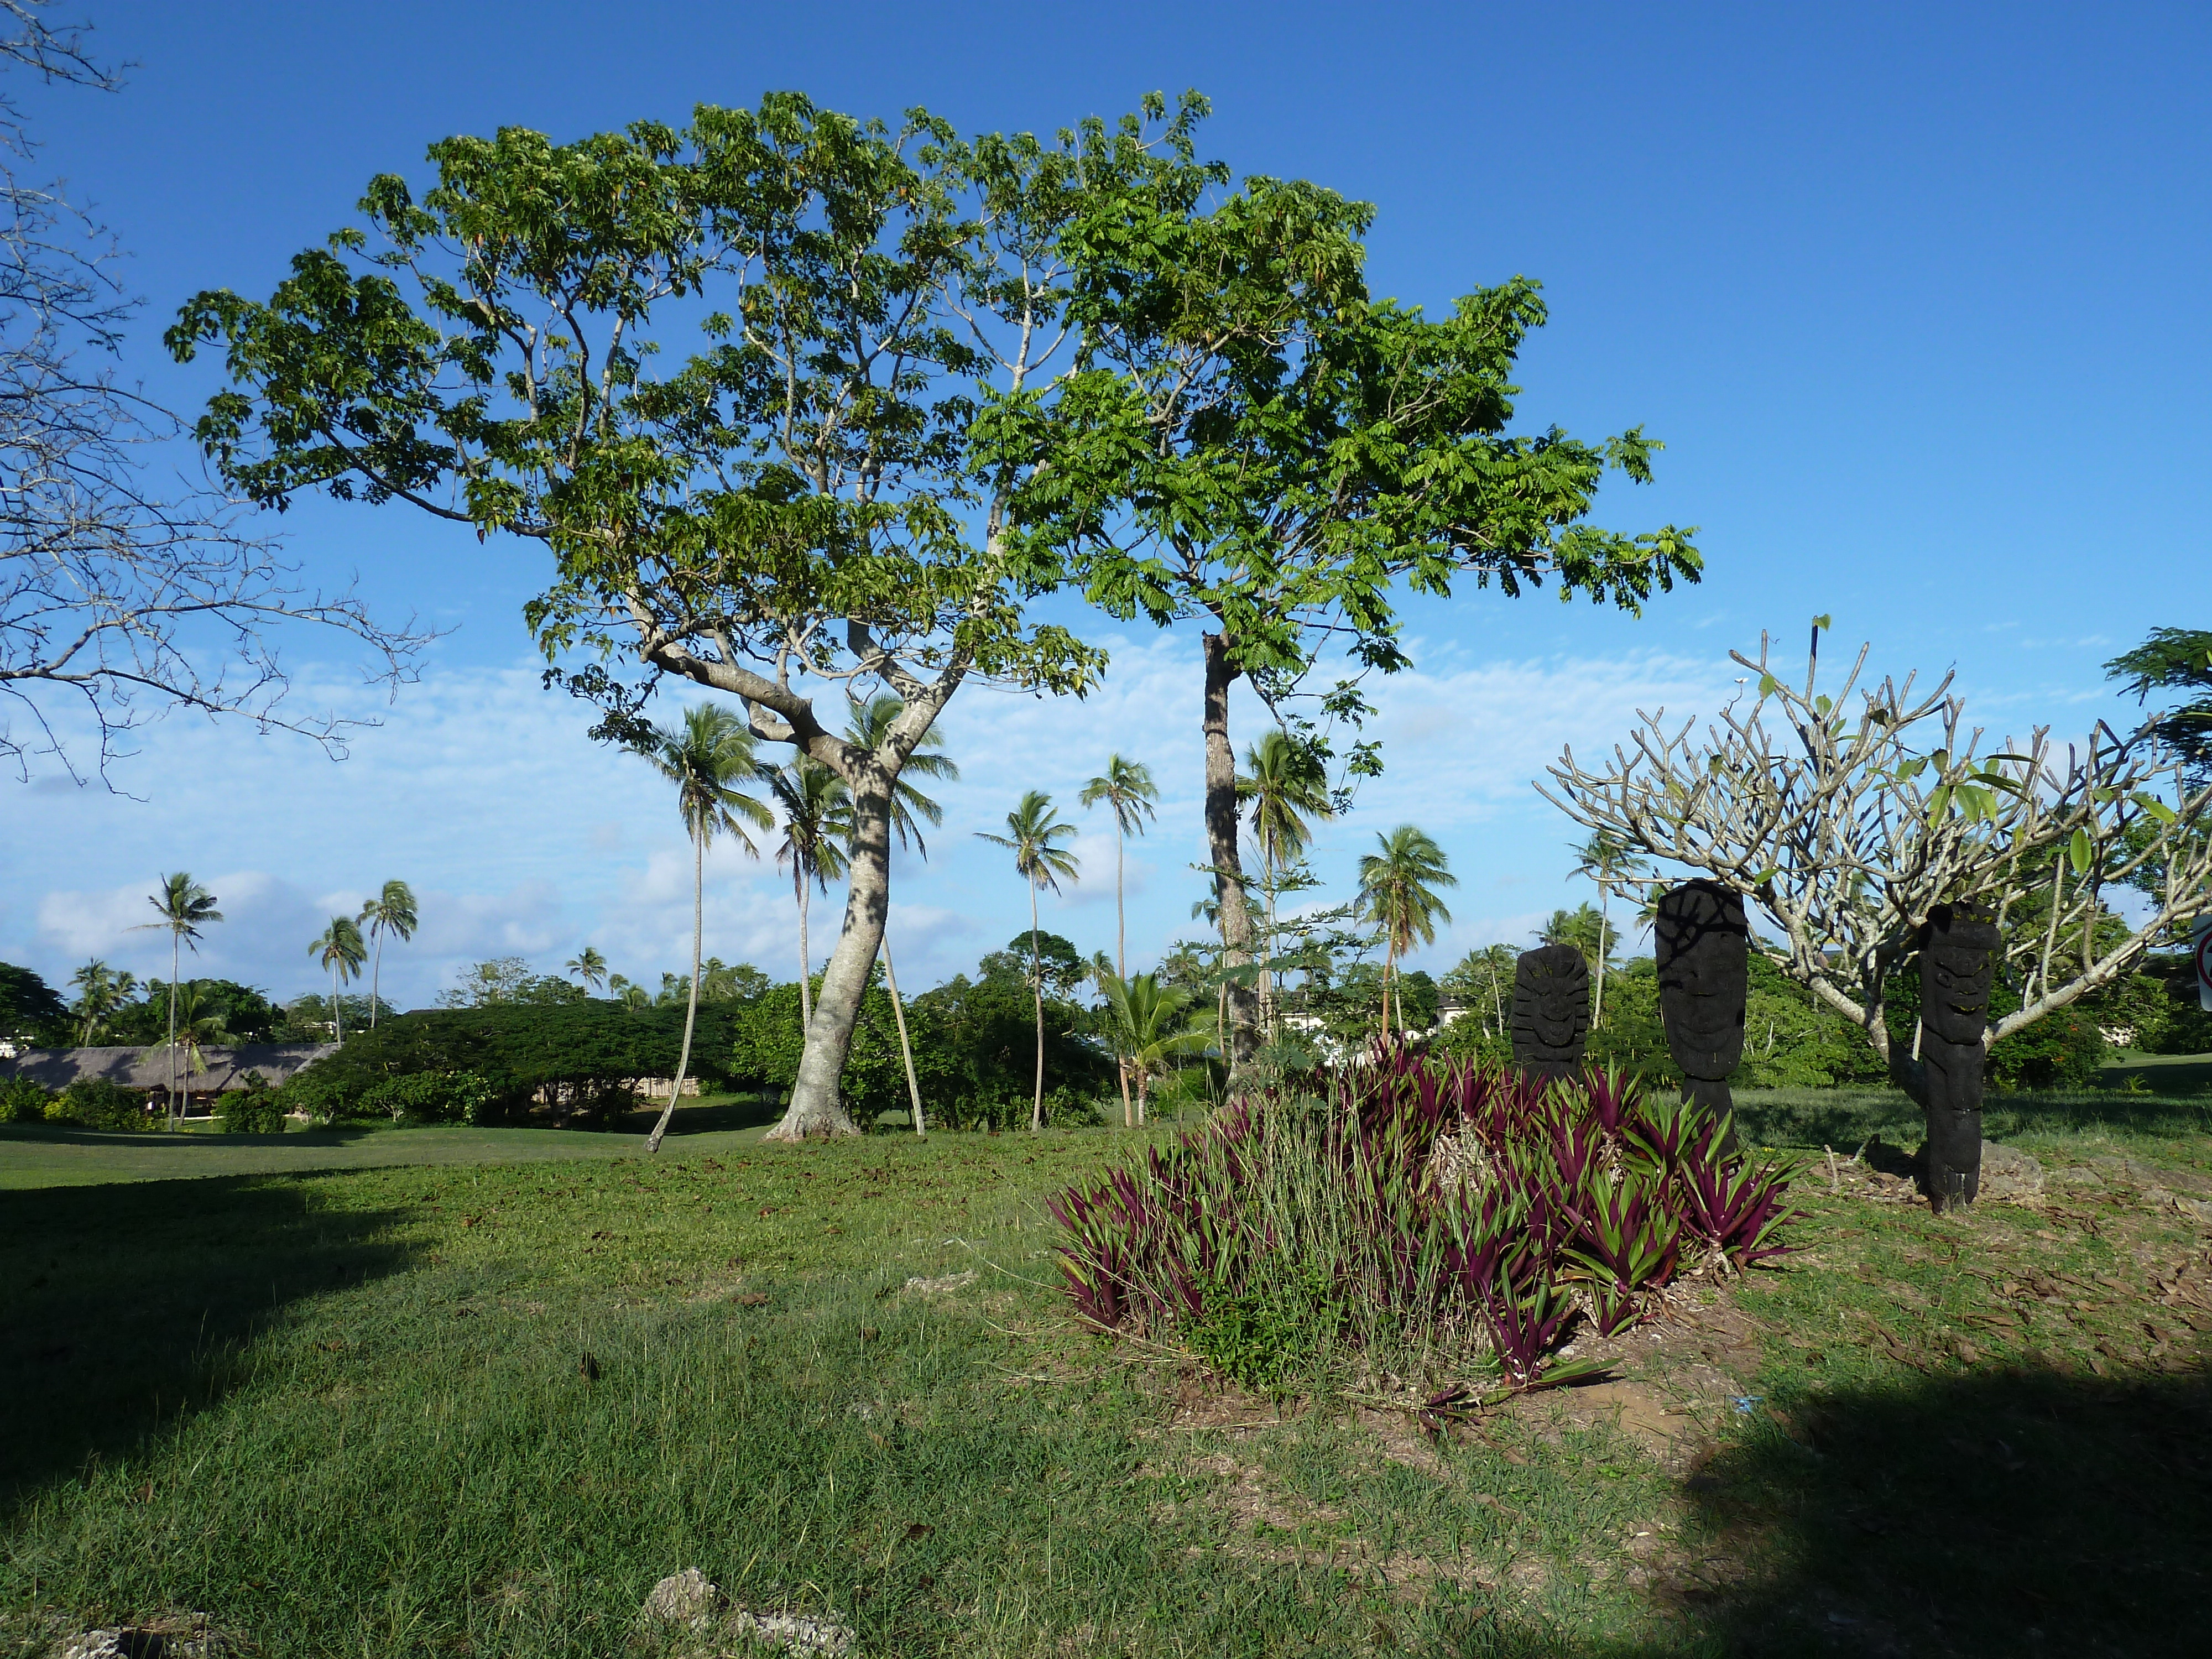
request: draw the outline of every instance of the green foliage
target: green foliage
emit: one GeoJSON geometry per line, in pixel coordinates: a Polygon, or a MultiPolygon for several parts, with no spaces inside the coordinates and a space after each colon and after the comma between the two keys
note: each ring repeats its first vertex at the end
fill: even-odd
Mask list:
{"type": "Polygon", "coordinates": [[[1191,1350],[1218,1375],[1255,1392],[1280,1396],[1295,1382],[1311,1376],[1334,1349],[1347,1317],[1340,1287],[1316,1265],[1267,1278],[1251,1290],[1239,1291],[1224,1283],[1208,1282],[1201,1291],[1203,1312],[1185,1328],[1184,1340],[1191,1350]]]}
{"type": "Polygon", "coordinates": [[[2182,755],[2199,779],[2212,771],[2212,631],[2163,627],[2154,629],[2142,644],[2105,664],[2108,677],[2126,679],[2125,690],[2145,702],[2154,690],[2182,696],[2183,701],[2156,720],[2155,736],[2182,755]]]}
{"type": "MultiPolygon", "coordinates": [[[[1008,951],[987,956],[981,978],[971,981],[964,975],[912,999],[908,1005],[918,1070],[927,1053],[939,1082],[922,1081],[933,1115],[953,1128],[1006,1128],[1027,1121],[1033,1096],[1036,1030],[1027,960],[1008,951]]],[[[1113,1085],[1112,1065],[1092,1034],[1094,1021],[1089,1010],[1048,994],[1043,1004],[1047,1109],[1054,1121],[1082,1121],[1092,1111],[1092,1103],[1113,1085]]]]}
{"type": "Polygon", "coordinates": [[[558,976],[538,975],[524,957],[508,957],[480,961],[459,971],[458,985],[440,992],[433,1000],[441,1008],[477,1008],[516,1005],[540,1006],[573,1005],[590,1000],[588,991],[558,976]]]}
{"type": "MultiPolygon", "coordinates": [[[[799,986],[795,981],[776,985],[731,1015],[727,1073],[738,1086],[788,1091],[796,1079],[805,1042],[799,986]]],[[[839,1087],[846,1110],[864,1130],[887,1111],[905,1109],[909,1104],[895,1015],[879,976],[873,977],[865,993],[839,1087]]],[[[950,1056],[935,1018],[918,998],[907,1010],[918,1082],[934,1121],[948,1122],[945,1090],[954,1076],[950,1056]]],[[[694,1054],[706,1048],[702,1039],[694,1054]]]]}
{"type": "MultiPolygon", "coordinates": [[[[299,1025],[293,1011],[277,1007],[261,990],[222,978],[185,981],[179,989],[193,996],[196,1015],[220,1034],[202,1040],[225,1043],[327,1040],[327,1032],[299,1025]]],[[[104,1018],[102,1036],[110,1043],[151,1046],[165,1042],[167,1030],[167,986],[157,979],[143,982],[141,1000],[123,1006],[104,1018]]],[[[368,1002],[365,999],[349,999],[346,1012],[349,1023],[357,1017],[366,1023],[368,1002]]],[[[328,1018],[319,998],[313,1018],[328,1018]]]]}
{"type": "MultiPolygon", "coordinates": [[[[284,1088],[289,1103],[319,1120],[392,1112],[396,1100],[403,1114],[415,1112],[417,1097],[439,1121],[514,1121],[538,1110],[591,1123],[634,1105],[629,1086],[638,1079],[672,1077],[681,1042],[684,1011],[681,1006],[640,1008],[585,999],[562,1002],[499,1004],[458,1010],[419,1011],[381,1022],[374,1031],[352,1031],[343,1048],[301,1071],[284,1088]],[[477,1079],[489,1097],[458,1106],[452,1083],[411,1084],[402,1096],[374,1093],[379,1085],[396,1079],[457,1075],[477,1079]]],[[[705,1062],[731,1048],[735,1005],[702,1003],[694,1049],[695,1070],[713,1077],[721,1068],[705,1062]]]]}
{"type": "Polygon", "coordinates": [[[472,1072],[419,1072],[391,1077],[369,1086],[361,1096],[357,1109],[365,1115],[384,1115],[398,1124],[462,1124],[475,1127],[496,1121],[502,1091],[487,1078],[472,1072]]]}
{"type": "Polygon", "coordinates": [[[69,1042],[69,1010],[60,996],[33,969],[0,962],[0,1038],[44,1046],[69,1042]]]}
{"type": "Polygon", "coordinates": [[[216,1105],[222,1132],[228,1134],[281,1134],[286,1127],[284,1099],[258,1072],[248,1071],[242,1080],[244,1087],[224,1091],[216,1105]]]}
{"type": "Polygon", "coordinates": [[[144,1109],[147,1099],[142,1093],[100,1079],[79,1079],[50,1098],[45,1108],[46,1121],[99,1130],[122,1132],[145,1128],[153,1121],[144,1109]]]}
{"type": "Polygon", "coordinates": [[[46,1110],[52,1097],[50,1092],[29,1079],[19,1076],[10,1076],[0,1080],[0,1123],[35,1123],[46,1121],[46,1110]]]}

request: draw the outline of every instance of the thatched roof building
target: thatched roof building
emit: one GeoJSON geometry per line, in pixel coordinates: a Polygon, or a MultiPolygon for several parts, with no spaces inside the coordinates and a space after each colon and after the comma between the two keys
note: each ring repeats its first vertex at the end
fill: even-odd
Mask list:
{"type": "MultiPolygon", "coordinates": [[[[135,1091],[167,1091],[172,1076],[167,1044],[25,1049],[13,1060],[0,1060],[0,1078],[22,1077],[56,1092],[81,1079],[98,1079],[135,1091]]],[[[179,1091],[198,1097],[243,1087],[246,1073],[256,1071],[271,1086],[280,1085],[310,1062],[337,1051],[337,1044],[293,1043],[201,1047],[197,1067],[181,1043],[176,1054],[175,1076],[179,1091]]]]}

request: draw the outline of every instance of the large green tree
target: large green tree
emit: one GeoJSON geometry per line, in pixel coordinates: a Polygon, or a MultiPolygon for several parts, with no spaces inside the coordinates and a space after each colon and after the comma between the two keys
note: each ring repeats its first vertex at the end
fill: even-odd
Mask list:
{"type": "MultiPolygon", "coordinates": [[[[1468,294],[1443,318],[1370,295],[1363,269],[1372,209],[1310,183],[1255,177],[1228,192],[1226,171],[1183,155],[1139,190],[1094,199],[1061,239],[1074,273],[1084,367],[1051,408],[1002,398],[981,428],[1007,458],[1033,464],[1016,501],[1018,523],[1043,547],[1078,549],[1088,597],[1117,617],[1197,622],[1202,631],[1205,821],[1226,969],[1253,961],[1255,933],[1242,868],[1229,692],[1240,676],[1288,723],[1318,743],[1327,732],[1289,702],[1332,662],[1349,671],[1318,698],[1324,720],[1360,714],[1362,674],[1407,665],[1397,641],[1396,586],[1444,596],[1466,576],[1514,596],[1544,582],[1629,610],[1701,568],[1686,531],[1622,536],[1583,523],[1607,468],[1646,481],[1656,445],[1637,428],[1592,445],[1553,429],[1515,434],[1514,363],[1523,340],[1547,316],[1534,283],[1520,279],[1468,294]]],[[[1228,981],[1229,1052],[1248,1051],[1256,1011],[1249,973],[1228,981]]],[[[1359,773],[1377,765],[1371,745],[1355,744],[1346,765],[1359,773]]]]}
{"type": "Polygon", "coordinates": [[[755,732],[834,771],[852,793],[852,867],[844,923],[814,1008],[781,1139],[850,1127],[837,1083],[888,906],[889,840],[896,778],[948,700],[971,675],[1055,694],[1087,688],[1103,659],[1062,628],[1031,624],[1023,606],[1060,576],[1048,544],[1006,536],[1011,498],[1054,459],[1050,441],[1018,457],[970,450],[978,403],[997,398],[1062,431],[1054,416],[1077,337],[1062,248],[1068,228],[1182,164],[1194,107],[1061,133],[964,141],[921,112],[895,132],[778,93],[751,112],[701,106],[684,129],[648,122],[563,145],[519,128],[434,144],[430,189],[380,176],[361,204],[368,222],[302,254],[267,302],[215,290],[192,299],[167,337],[180,358],[218,345],[230,380],[197,428],[226,478],[259,501],[282,507],[304,490],[413,507],[477,532],[533,539],[547,550],[550,580],[525,614],[558,676],[602,708],[601,732],[629,739],[656,681],[673,674],[744,700],[755,732]],[[903,708],[873,750],[850,742],[816,700],[874,684],[898,693],[903,708]]]}

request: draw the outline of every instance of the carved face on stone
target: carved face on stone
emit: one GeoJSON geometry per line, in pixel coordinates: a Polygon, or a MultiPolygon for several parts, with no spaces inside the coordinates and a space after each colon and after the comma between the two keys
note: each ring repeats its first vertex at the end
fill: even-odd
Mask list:
{"type": "Polygon", "coordinates": [[[1588,1028],[1589,1005],[1589,964],[1579,951],[1571,945],[1547,945],[1521,955],[1516,963],[1513,1022],[1516,1057],[1523,1060],[1572,1057],[1579,1060],[1583,1040],[1588,1028]],[[1532,1052],[1522,1054],[1523,1042],[1529,1044],[1532,1052]]]}
{"type": "Polygon", "coordinates": [[[1670,1053],[1686,1076],[1710,1080],[1726,1079],[1741,1062],[1747,987],[1748,931],[1741,896],[1713,882],[1695,879],[1669,890],[1658,901],[1655,946],[1662,1015],[1670,1053]]]}
{"type": "Polygon", "coordinates": [[[2003,936],[1985,911],[1963,905],[1936,907],[1920,936],[1919,961],[1922,986],[1922,1019],[1925,1030],[1954,1044],[1979,1043],[1986,1028],[1989,995],[2003,936]]]}

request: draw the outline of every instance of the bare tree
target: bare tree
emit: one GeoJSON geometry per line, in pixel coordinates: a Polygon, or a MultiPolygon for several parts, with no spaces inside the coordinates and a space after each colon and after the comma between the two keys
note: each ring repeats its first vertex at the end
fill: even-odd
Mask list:
{"type": "Polygon", "coordinates": [[[1985,1048],[2118,979],[2178,921],[2204,907],[2212,867],[2212,787],[2191,787],[2179,757],[2148,726],[2124,738],[2104,725],[2062,752],[2046,728],[1984,755],[1984,731],[1968,726],[1948,673],[1930,691],[1916,691],[1914,677],[1861,690],[1864,646],[1834,697],[1816,691],[1816,649],[1800,690],[1783,684],[1763,638],[1759,659],[1730,654],[1759,678],[1754,702],[1731,703],[1698,739],[1692,720],[1670,728],[1663,710],[1639,715],[1640,727],[1601,769],[1585,769],[1569,750],[1538,788],[1577,822],[1666,864],[1713,878],[1756,901],[1780,938],[1762,947],[1782,971],[1862,1029],[1898,1085],[1926,1107],[1929,1080],[1916,1051],[1892,1042],[1885,1015],[1886,987],[1939,905],[1973,902],[1989,908],[2005,933],[2005,966],[2022,1006],[1988,1024],[1985,1048]],[[2119,884],[2148,890],[2148,913],[2117,924],[2100,896],[2119,884]]]}
{"type": "MultiPolygon", "coordinates": [[[[279,623],[307,621],[338,628],[368,644],[386,682],[407,679],[422,635],[380,628],[349,592],[331,598],[303,590],[271,543],[239,532],[240,505],[207,490],[149,489],[143,464],[148,449],[180,429],[170,414],[116,380],[112,366],[137,303],[120,285],[114,240],[54,184],[33,182],[36,149],[17,101],[0,94],[0,757],[27,778],[33,755],[51,756],[76,776],[64,739],[76,718],[88,721],[102,774],[127,731],[176,707],[249,718],[264,728],[303,732],[337,753],[352,720],[284,709],[287,679],[264,634],[279,623]]],[[[41,0],[0,0],[0,64],[100,92],[118,89],[118,76],[89,56],[82,27],[50,26],[41,0]]]]}

